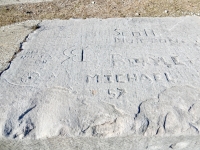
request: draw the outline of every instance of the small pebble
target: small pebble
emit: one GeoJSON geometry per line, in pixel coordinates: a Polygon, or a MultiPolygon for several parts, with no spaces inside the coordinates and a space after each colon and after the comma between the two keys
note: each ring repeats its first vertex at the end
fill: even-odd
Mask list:
{"type": "Polygon", "coordinates": [[[135,13],[135,16],[139,16],[141,14],[139,13],[135,13]]]}

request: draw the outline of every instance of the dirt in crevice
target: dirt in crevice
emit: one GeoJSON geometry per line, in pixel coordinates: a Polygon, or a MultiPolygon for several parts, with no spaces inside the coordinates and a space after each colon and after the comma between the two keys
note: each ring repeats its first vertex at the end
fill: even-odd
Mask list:
{"type": "Polygon", "coordinates": [[[12,62],[16,57],[18,53],[20,53],[23,49],[22,48],[24,41],[25,43],[29,35],[35,31],[36,30],[40,28],[39,23],[31,27],[32,31],[28,34],[20,44],[19,49],[15,52],[14,52],[13,56],[9,59],[7,63],[9,63],[9,64],[6,68],[1,71],[0,72],[0,77],[3,73],[4,72],[9,69],[12,62]]]}

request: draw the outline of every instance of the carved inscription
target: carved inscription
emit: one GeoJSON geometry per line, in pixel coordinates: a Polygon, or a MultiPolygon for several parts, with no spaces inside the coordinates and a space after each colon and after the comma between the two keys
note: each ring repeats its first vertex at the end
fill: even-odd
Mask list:
{"type": "MultiPolygon", "coordinates": [[[[123,57],[122,55],[118,54],[112,54],[111,59],[112,65],[113,67],[117,66],[116,67],[125,65],[129,65],[131,67],[137,66],[140,67],[149,65],[150,66],[158,66],[163,65],[167,67],[167,68],[171,68],[174,65],[184,65],[184,62],[182,62],[179,58],[179,56],[163,57],[151,57],[151,56],[144,58],[140,57],[140,58],[123,57]]],[[[183,61],[185,61],[185,62],[190,61],[189,59],[183,61]]]]}
{"type": "Polygon", "coordinates": [[[29,51],[31,52],[27,52],[25,55],[21,56],[21,59],[25,60],[30,59],[35,60],[35,64],[40,65],[44,65],[53,58],[52,57],[52,56],[46,53],[40,53],[37,51],[29,51]]]}
{"type": "Polygon", "coordinates": [[[98,83],[99,83],[99,75],[95,75],[93,76],[87,75],[86,79],[86,83],[92,82],[95,83],[93,82],[98,83]]]}
{"type": "Polygon", "coordinates": [[[134,73],[132,74],[129,73],[125,74],[116,74],[96,75],[86,75],[86,83],[108,83],[110,84],[115,83],[119,83],[123,84],[125,83],[142,82],[157,82],[161,80],[164,80],[168,82],[172,81],[172,77],[171,79],[170,74],[165,72],[166,73],[152,73],[151,75],[143,74],[134,73]]]}
{"type": "Polygon", "coordinates": [[[138,37],[145,36],[146,37],[155,36],[155,34],[154,30],[150,29],[146,30],[148,29],[144,29],[139,31],[129,31],[131,32],[120,31],[120,29],[114,29],[115,35],[118,36],[130,36],[130,35],[134,37],[138,37]]]}
{"type": "Polygon", "coordinates": [[[139,38],[128,38],[118,37],[114,37],[114,42],[117,43],[126,43],[133,44],[131,43],[136,44],[180,44],[178,43],[182,44],[186,42],[185,41],[178,39],[165,38],[167,39],[152,38],[145,39],[139,38]]]}
{"type": "Polygon", "coordinates": [[[183,65],[183,63],[182,63],[178,60],[178,56],[173,56],[175,57],[171,57],[171,58],[173,61],[175,65],[183,65]]]}
{"type": "Polygon", "coordinates": [[[121,98],[126,92],[126,91],[127,90],[118,88],[116,89],[108,89],[108,94],[110,99],[116,98],[117,99],[121,98]]]}
{"type": "Polygon", "coordinates": [[[112,75],[105,75],[103,76],[107,79],[104,80],[106,80],[105,83],[112,83],[111,79],[112,75]]]}
{"type": "Polygon", "coordinates": [[[120,87],[115,89],[111,88],[107,90],[109,91],[107,92],[110,99],[116,98],[117,99],[121,98],[126,92],[126,91],[123,87],[124,84],[134,84],[134,82],[138,82],[151,84],[153,82],[165,81],[171,83],[169,82],[173,82],[172,78],[170,77],[169,73],[165,73],[161,74],[157,73],[153,73],[151,76],[144,74],[140,74],[133,73],[135,74],[116,74],[96,75],[87,75],[86,78],[86,83],[89,84],[98,84],[102,83],[107,84],[114,84],[119,83],[120,85],[120,87]]]}
{"type": "MultiPolygon", "coordinates": [[[[108,97],[111,99],[119,99],[121,98],[127,93],[124,87],[125,84],[133,85],[136,83],[147,84],[147,85],[159,82],[173,83],[174,81],[171,76],[170,73],[166,72],[159,73],[155,72],[148,73],[144,73],[135,71],[135,73],[126,73],[122,72],[120,73],[100,74],[90,74],[86,75],[85,82],[88,84],[86,85],[90,85],[94,86],[94,84],[98,85],[103,84],[109,84],[112,86],[109,88],[103,90],[107,90],[108,97]]],[[[171,68],[174,66],[180,65],[184,65],[183,61],[178,57],[180,56],[174,56],[158,57],[150,55],[145,57],[135,57],[131,55],[129,56],[128,57],[118,53],[111,53],[109,56],[110,60],[110,64],[109,64],[111,71],[113,67],[114,68],[118,69],[124,66],[129,67],[134,69],[137,67],[139,70],[148,66],[166,66],[167,68],[171,68]]],[[[62,55],[66,56],[66,58],[61,64],[69,60],[80,63],[86,61],[85,57],[86,53],[83,49],[76,50],[78,49],[72,49],[70,50],[64,50],[62,55]]],[[[145,30],[142,32],[132,32],[132,36],[155,36],[155,34],[152,29],[150,33],[145,30]]],[[[94,90],[91,91],[92,95],[96,95],[94,91],[94,90]]],[[[119,33],[120,35],[125,33],[119,33]]]]}
{"type": "Polygon", "coordinates": [[[114,42],[117,43],[126,43],[143,44],[147,43],[152,44],[156,43],[159,44],[174,44],[185,43],[185,41],[181,39],[173,39],[169,37],[165,38],[156,37],[156,34],[154,30],[152,29],[145,29],[138,31],[130,31],[128,32],[122,31],[119,29],[115,29],[114,32],[114,42]]]}
{"type": "Polygon", "coordinates": [[[62,64],[67,61],[70,60],[74,61],[75,62],[84,62],[85,60],[85,50],[83,49],[78,50],[74,48],[71,48],[71,50],[69,49],[67,49],[63,51],[63,55],[67,58],[60,63],[62,64]]]}
{"type": "MultiPolygon", "coordinates": [[[[137,106],[142,102],[148,99],[155,98],[166,89],[177,86],[188,86],[199,87],[200,83],[200,44],[199,33],[190,33],[193,31],[188,29],[176,20],[172,19],[172,24],[161,20],[153,21],[149,20],[145,21],[141,20],[129,19],[115,21],[111,19],[106,20],[94,19],[80,24],[81,20],[59,21],[59,27],[56,23],[50,24],[45,21],[41,23],[41,28],[30,34],[26,42],[22,43],[23,51],[19,53],[11,64],[9,69],[1,74],[2,89],[7,83],[13,90],[19,88],[20,91],[31,89],[34,92],[39,90],[48,94],[50,93],[45,89],[61,88],[66,91],[59,96],[69,96],[69,101],[74,97],[81,100],[92,101],[104,101],[120,109],[125,108],[131,109],[135,107],[134,113],[138,111],[135,104],[138,103],[137,106]],[[179,26],[174,26],[177,22],[179,26]],[[185,32],[180,32],[183,28],[185,32]]],[[[65,101],[65,100],[58,97],[58,101],[65,101]]]]}

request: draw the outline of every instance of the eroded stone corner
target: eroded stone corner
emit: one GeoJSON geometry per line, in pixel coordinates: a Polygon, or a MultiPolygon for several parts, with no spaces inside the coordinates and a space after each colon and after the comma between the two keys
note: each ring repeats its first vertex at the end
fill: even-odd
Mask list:
{"type": "Polygon", "coordinates": [[[40,24],[41,21],[36,21],[32,20],[34,21],[28,21],[21,23],[16,24],[0,28],[0,32],[2,32],[3,33],[0,39],[2,38],[2,43],[0,43],[0,53],[2,57],[0,57],[0,76],[7,70],[9,69],[12,62],[16,57],[18,53],[20,53],[23,49],[22,50],[23,43],[27,41],[27,39],[31,33],[40,28],[39,24],[40,24]],[[11,38],[15,37],[14,38],[14,39],[11,38]]]}

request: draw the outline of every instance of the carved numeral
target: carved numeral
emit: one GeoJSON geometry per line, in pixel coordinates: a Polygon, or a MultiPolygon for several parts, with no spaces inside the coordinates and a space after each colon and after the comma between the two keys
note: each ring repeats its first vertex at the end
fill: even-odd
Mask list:
{"type": "Polygon", "coordinates": [[[118,99],[122,97],[126,92],[125,89],[119,88],[115,89],[108,89],[108,94],[110,99],[117,98],[118,99]]]}
{"type": "Polygon", "coordinates": [[[70,51],[68,49],[63,51],[63,55],[67,56],[66,57],[66,59],[60,63],[62,64],[66,61],[71,59],[72,61],[77,62],[84,62],[85,60],[85,52],[82,48],[82,50],[76,50],[74,49],[70,51]]]}

